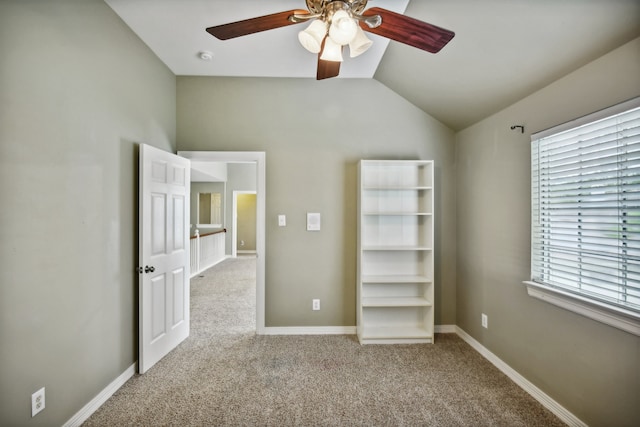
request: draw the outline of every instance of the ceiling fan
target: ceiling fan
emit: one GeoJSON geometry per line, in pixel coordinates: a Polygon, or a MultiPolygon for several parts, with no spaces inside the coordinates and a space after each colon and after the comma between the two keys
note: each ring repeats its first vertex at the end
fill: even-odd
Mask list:
{"type": "Polygon", "coordinates": [[[343,48],[348,44],[351,57],[355,57],[366,51],[373,43],[365,36],[364,31],[372,33],[436,54],[454,37],[455,33],[440,27],[394,12],[376,7],[365,10],[368,0],[305,0],[308,11],[296,9],[210,27],[205,30],[221,41],[299,23],[311,21],[307,28],[299,33],[299,41],[308,51],[318,54],[317,80],[339,76],[343,48]]]}

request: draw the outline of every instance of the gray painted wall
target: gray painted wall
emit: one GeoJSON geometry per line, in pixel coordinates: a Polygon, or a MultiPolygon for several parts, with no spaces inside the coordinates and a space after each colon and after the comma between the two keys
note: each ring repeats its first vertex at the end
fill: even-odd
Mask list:
{"type": "Polygon", "coordinates": [[[522,282],[530,277],[530,134],[640,95],[640,39],[636,39],[504,110],[456,134],[458,271],[457,294],[457,324],[495,354],[588,424],[592,426],[640,426],[640,338],[529,297],[522,282]],[[489,329],[480,328],[481,312],[489,316],[489,329]],[[525,135],[509,129],[513,124],[525,125],[525,135]]]}
{"type": "Polygon", "coordinates": [[[640,41],[635,41],[457,135],[455,149],[452,132],[374,80],[331,80],[190,78],[174,76],[102,1],[96,0],[0,1],[0,201],[0,423],[4,425],[62,425],[137,359],[137,276],[133,273],[137,256],[137,143],[144,142],[174,152],[177,114],[181,150],[246,150],[267,151],[267,326],[353,325],[355,321],[355,251],[356,161],[361,158],[436,159],[437,216],[436,231],[437,324],[457,324],[590,425],[626,425],[640,419],[636,399],[640,392],[640,340],[631,335],[527,297],[521,282],[529,272],[529,170],[528,137],[509,130],[511,124],[526,124],[528,132],[545,128],[640,94],[640,41]],[[30,419],[29,395],[44,385],[47,390],[47,409],[35,418],[30,419]],[[303,231],[306,211],[323,213],[323,231],[315,234],[303,231]],[[322,298],[322,312],[310,312],[310,298],[322,298]],[[489,330],[479,328],[480,312],[489,314],[489,330]],[[277,228],[278,213],[287,213],[288,227],[277,228]]]}
{"type": "Polygon", "coordinates": [[[266,326],[355,326],[356,230],[356,174],[358,159],[433,159],[436,163],[436,305],[436,324],[455,324],[455,186],[453,132],[375,80],[339,79],[318,82],[310,79],[282,79],[178,77],[177,112],[179,150],[266,151],[266,326]],[[322,216],[322,232],[306,232],[306,212],[320,212],[322,216]],[[322,299],[322,311],[311,312],[312,298],[322,299]],[[287,227],[277,227],[277,214],[287,214],[287,227]]]}
{"type": "Polygon", "coordinates": [[[0,194],[0,426],[60,426],[137,360],[137,240],[137,144],[142,141],[169,151],[175,151],[175,77],[102,0],[70,0],[42,1],[2,0],[0,4],[0,194]],[[46,409],[34,418],[30,416],[30,395],[44,385],[46,389],[46,409]]]}

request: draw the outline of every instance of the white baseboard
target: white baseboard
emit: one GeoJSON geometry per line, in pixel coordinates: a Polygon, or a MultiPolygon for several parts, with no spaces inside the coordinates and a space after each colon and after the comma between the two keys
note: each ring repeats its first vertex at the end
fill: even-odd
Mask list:
{"type": "Polygon", "coordinates": [[[576,427],[587,427],[587,425],[536,386],[521,375],[462,329],[456,326],[456,333],[466,342],[501,371],[505,374],[520,387],[528,393],[535,399],[569,426],[576,427]]]}
{"type": "MultiPolygon", "coordinates": [[[[260,335],[353,335],[357,333],[356,326],[335,326],[331,327],[265,327],[263,331],[261,331],[260,335]]],[[[434,333],[456,333],[457,329],[456,325],[435,325],[434,333]]]]}
{"type": "Polygon", "coordinates": [[[209,265],[208,265],[203,269],[201,269],[201,272],[206,270],[218,264],[231,257],[230,255],[224,255],[224,256],[220,258],[214,262],[209,265]]]}
{"type": "Polygon", "coordinates": [[[455,325],[435,325],[434,330],[435,333],[457,333],[457,326],[455,325]]]}
{"type": "Polygon", "coordinates": [[[78,427],[83,423],[96,411],[119,389],[134,375],[137,369],[137,362],[128,368],[114,380],[104,389],[71,418],[62,427],[78,427]]]}
{"type": "Polygon", "coordinates": [[[352,335],[356,334],[356,326],[330,326],[326,327],[265,327],[263,331],[263,335],[352,335]]]}
{"type": "Polygon", "coordinates": [[[211,264],[206,266],[195,272],[190,272],[190,278],[193,278],[199,275],[206,270],[213,267],[214,266],[231,257],[230,255],[225,255],[225,256],[212,263],[211,264]]]}

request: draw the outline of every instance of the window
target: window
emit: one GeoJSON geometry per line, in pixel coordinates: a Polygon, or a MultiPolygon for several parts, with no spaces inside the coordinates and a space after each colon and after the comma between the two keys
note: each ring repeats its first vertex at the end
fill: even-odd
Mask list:
{"type": "Polygon", "coordinates": [[[624,323],[621,328],[640,335],[640,98],[628,102],[537,134],[532,135],[532,217],[531,282],[527,282],[529,293],[568,308],[576,304],[591,312],[595,310],[597,320],[612,315],[624,323]]]}

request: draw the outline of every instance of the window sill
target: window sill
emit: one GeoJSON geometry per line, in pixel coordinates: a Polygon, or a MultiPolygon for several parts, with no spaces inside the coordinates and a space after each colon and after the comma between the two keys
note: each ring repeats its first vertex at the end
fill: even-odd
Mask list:
{"type": "Polygon", "coordinates": [[[527,287],[527,292],[531,296],[560,307],[622,330],[640,337],[640,316],[630,311],[613,308],[603,304],[560,290],[552,288],[530,281],[523,282],[527,287]]]}

